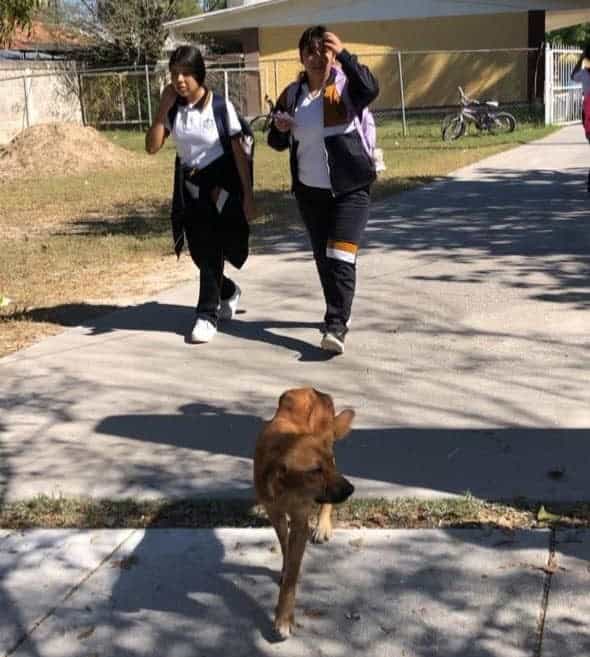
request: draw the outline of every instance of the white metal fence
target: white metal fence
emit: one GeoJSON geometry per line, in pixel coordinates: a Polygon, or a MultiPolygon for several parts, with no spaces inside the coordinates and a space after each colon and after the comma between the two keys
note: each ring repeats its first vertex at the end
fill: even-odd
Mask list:
{"type": "Polygon", "coordinates": [[[582,52],[579,48],[562,46],[554,48],[548,43],[545,53],[545,121],[546,125],[557,124],[564,125],[580,121],[582,109],[582,89],[581,85],[571,80],[570,76],[573,69],[582,52]]]}

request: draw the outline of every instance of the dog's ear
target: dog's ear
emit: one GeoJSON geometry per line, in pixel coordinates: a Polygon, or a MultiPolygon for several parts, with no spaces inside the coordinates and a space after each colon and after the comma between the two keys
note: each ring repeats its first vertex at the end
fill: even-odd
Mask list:
{"type": "Polygon", "coordinates": [[[355,415],[354,409],[345,409],[334,417],[334,439],[337,440],[344,438],[351,430],[351,425],[355,415]]]}

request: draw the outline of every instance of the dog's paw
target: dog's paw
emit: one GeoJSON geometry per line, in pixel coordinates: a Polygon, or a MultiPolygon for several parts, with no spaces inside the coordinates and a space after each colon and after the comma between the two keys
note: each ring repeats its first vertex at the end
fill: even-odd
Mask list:
{"type": "Polygon", "coordinates": [[[286,619],[282,619],[276,618],[273,627],[274,631],[278,639],[285,640],[289,638],[293,632],[294,622],[293,620],[286,619]]]}
{"type": "Polygon", "coordinates": [[[327,542],[331,539],[332,535],[332,526],[331,522],[323,523],[319,522],[312,532],[311,537],[313,543],[323,543],[327,542]]]}

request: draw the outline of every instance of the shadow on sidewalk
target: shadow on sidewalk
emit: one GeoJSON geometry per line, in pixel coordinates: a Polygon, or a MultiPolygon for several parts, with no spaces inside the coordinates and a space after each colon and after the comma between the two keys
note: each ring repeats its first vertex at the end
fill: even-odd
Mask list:
{"type": "Polygon", "coordinates": [[[590,308],[590,232],[588,228],[588,194],[585,188],[586,168],[559,172],[548,170],[532,170],[525,172],[480,167],[475,179],[446,179],[374,205],[366,234],[367,248],[394,249],[415,252],[472,266],[472,271],[458,276],[432,277],[414,276],[415,280],[480,283],[494,276],[504,286],[531,290],[529,298],[554,303],[565,303],[580,309],[590,308]]]}
{"type": "MultiPolygon", "coordinates": [[[[349,438],[336,444],[335,450],[339,467],[345,475],[361,483],[365,489],[379,491],[383,483],[413,489],[418,497],[429,491],[437,491],[451,496],[469,493],[480,499],[501,500],[518,506],[520,500],[550,501],[560,498],[564,490],[579,493],[577,500],[590,500],[590,486],[586,474],[590,469],[590,429],[510,428],[477,429],[391,428],[375,429],[355,428],[349,438]]],[[[178,415],[124,415],[105,417],[96,427],[96,433],[138,440],[144,443],[168,445],[242,459],[251,459],[262,420],[257,417],[202,403],[180,406],[178,415]]],[[[176,488],[177,495],[189,497],[210,494],[205,461],[202,488],[198,479],[185,482],[183,490],[176,488]]],[[[142,481],[141,472],[133,475],[134,483],[151,488],[151,478],[142,481]]],[[[233,495],[237,497],[244,495],[243,481],[233,495]]],[[[232,497],[230,482],[223,496],[232,497]]]]}
{"type": "MultiPolygon", "coordinates": [[[[6,639],[15,641],[27,633],[29,624],[24,617],[18,604],[14,599],[6,583],[12,574],[12,570],[6,567],[3,557],[4,545],[12,531],[0,529],[0,637],[2,641],[0,649],[13,647],[6,644],[6,639]]],[[[8,451],[2,442],[2,436],[5,429],[4,425],[0,421],[0,509],[4,506],[11,475],[9,456],[8,451]]],[[[16,567],[20,570],[25,571],[31,568],[29,564],[31,560],[28,552],[24,551],[17,559],[16,567]]],[[[40,657],[41,654],[33,643],[27,655],[31,657],[40,657]]],[[[4,406],[0,400],[0,410],[4,406]]],[[[9,561],[14,562],[11,556],[9,561]]]]}

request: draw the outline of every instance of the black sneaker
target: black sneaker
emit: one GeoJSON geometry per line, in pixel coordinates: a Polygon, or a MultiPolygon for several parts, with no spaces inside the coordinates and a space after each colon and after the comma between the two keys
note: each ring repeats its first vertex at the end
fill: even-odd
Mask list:
{"type": "Polygon", "coordinates": [[[344,350],[344,343],[346,331],[326,331],[323,335],[320,346],[322,350],[337,354],[342,354],[344,350]]]}

